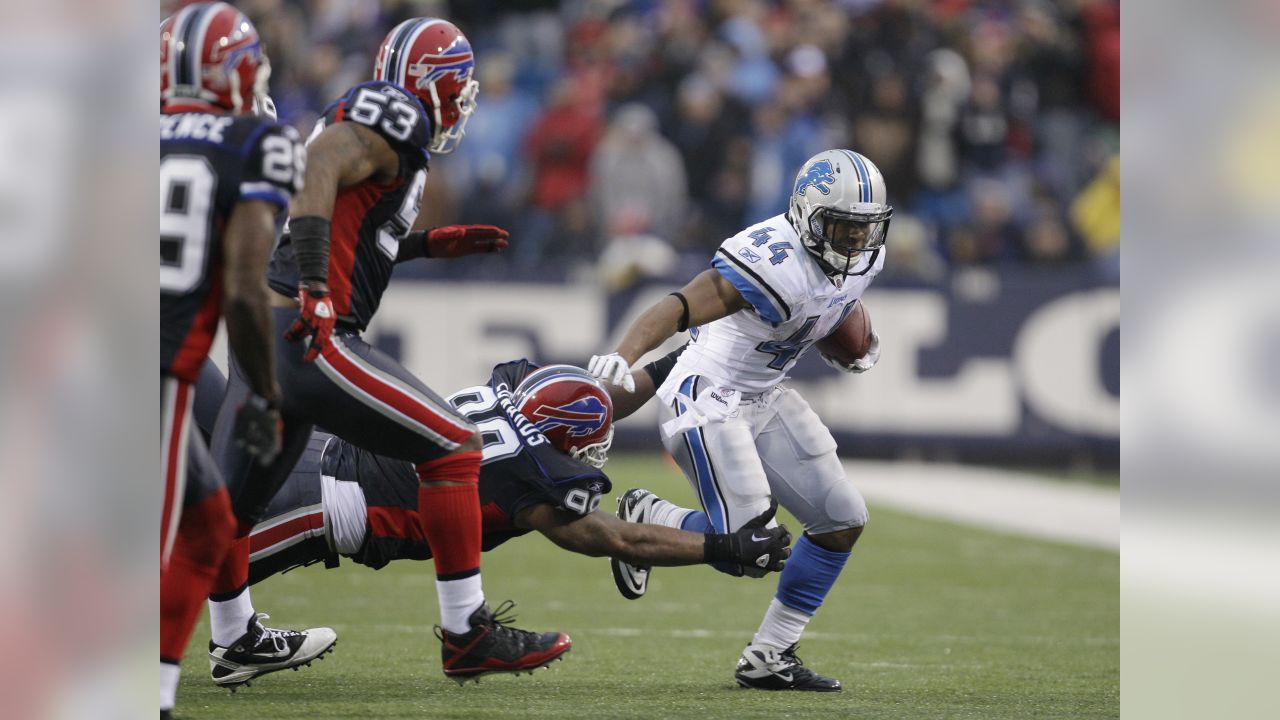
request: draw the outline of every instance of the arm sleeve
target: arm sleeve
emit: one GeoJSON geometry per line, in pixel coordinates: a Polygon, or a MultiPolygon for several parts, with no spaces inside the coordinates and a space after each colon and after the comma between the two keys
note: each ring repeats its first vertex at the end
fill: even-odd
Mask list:
{"type": "Polygon", "coordinates": [[[688,342],[663,357],[647,364],[641,369],[648,374],[652,381],[655,388],[661,387],[673,368],[679,356],[684,350],[688,346],[688,342]]]}

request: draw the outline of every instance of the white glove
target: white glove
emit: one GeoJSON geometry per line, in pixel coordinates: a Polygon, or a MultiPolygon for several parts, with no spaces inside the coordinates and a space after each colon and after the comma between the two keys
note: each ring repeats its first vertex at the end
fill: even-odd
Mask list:
{"type": "Polygon", "coordinates": [[[630,371],[630,367],[626,360],[619,354],[615,352],[604,356],[592,356],[587,368],[588,372],[595,377],[603,381],[619,387],[630,393],[635,391],[635,383],[630,371]]]}
{"type": "Polygon", "coordinates": [[[880,340],[877,334],[872,330],[870,345],[866,354],[849,365],[843,363],[820,352],[820,356],[827,365],[842,372],[860,374],[870,370],[878,361],[880,354],[880,340]]]}

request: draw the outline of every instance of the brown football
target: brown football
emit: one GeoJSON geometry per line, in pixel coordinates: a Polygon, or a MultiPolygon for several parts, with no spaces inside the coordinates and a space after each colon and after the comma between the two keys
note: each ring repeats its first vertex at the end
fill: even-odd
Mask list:
{"type": "Polygon", "coordinates": [[[870,319],[861,300],[859,300],[847,316],[830,334],[816,342],[815,346],[826,355],[847,365],[866,355],[870,347],[872,328],[870,319]]]}

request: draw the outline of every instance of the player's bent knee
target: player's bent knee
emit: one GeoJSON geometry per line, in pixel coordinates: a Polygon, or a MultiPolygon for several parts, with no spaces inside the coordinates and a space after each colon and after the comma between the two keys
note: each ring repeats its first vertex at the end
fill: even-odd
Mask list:
{"type": "Polygon", "coordinates": [[[858,526],[832,532],[814,535],[810,535],[810,539],[818,546],[833,552],[850,552],[860,536],[865,526],[858,526]]]}

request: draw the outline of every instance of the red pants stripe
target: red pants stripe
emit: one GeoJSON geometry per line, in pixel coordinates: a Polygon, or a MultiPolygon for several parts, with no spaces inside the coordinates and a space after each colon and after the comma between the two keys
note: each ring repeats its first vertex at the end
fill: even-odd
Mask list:
{"type": "Polygon", "coordinates": [[[191,424],[191,408],[193,397],[190,384],[172,377],[162,377],[161,393],[162,397],[161,471],[164,491],[161,524],[161,570],[168,566],[181,517],[187,477],[187,453],[188,435],[191,424]]]}

